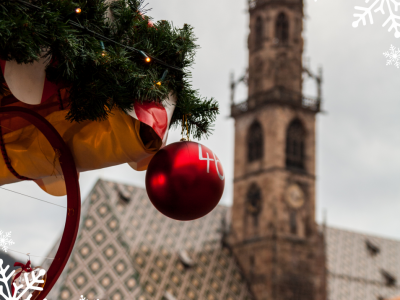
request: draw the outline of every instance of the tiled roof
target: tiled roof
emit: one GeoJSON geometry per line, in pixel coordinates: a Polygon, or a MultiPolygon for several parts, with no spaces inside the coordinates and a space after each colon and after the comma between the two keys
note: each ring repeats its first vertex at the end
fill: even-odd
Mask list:
{"type": "Polygon", "coordinates": [[[400,295],[400,241],[393,240],[355,232],[327,227],[326,232],[327,257],[329,300],[371,300],[388,299],[400,295]]]}
{"type": "Polygon", "coordinates": [[[222,221],[229,208],[220,205],[211,213],[204,218],[190,222],[181,222],[172,220],[159,213],[151,204],[144,189],[103,181],[99,181],[84,204],[82,225],[74,251],[60,281],[62,284],[54,288],[48,299],[79,299],[80,295],[84,295],[90,299],[96,298],[118,300],[126,299],[153,300],[161,299],[174,300],[194,299],[217,300],[251,299],[246,283],[230,251],[222,246],[222,221]]]}
{"type": "MultiPolygon", "coordinates": [[[[83,205],[80,231],[73,254],[62,276],[47,299],[79,299],[81,294],[91,299],[95,298],[117,300],[129,299],[148,300],[227,300],[252,299],[248,287],[234,258],[228,249],[222,246],[223,221],[229,211],[229,207],[219,206],[204,218],[190,222],[181,222],[172,220],[159,213],[151,204],[144,189],[100,180],[83,205]]],[[[400,241],[394,240],[328,227],[326,231],[328,282],[328,300],[384,300],[394,298],[400,294],[400,241]]]]}

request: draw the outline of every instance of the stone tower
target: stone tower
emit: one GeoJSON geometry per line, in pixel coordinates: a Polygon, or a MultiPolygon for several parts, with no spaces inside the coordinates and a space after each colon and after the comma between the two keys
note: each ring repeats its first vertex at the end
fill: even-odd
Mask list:
{"type": "Polygon", "coordinates": [[[231,114],[235,121],[234,201],[232,209],[232,220],[231,229],[226,241],[243,270],[255,299],[260,300],[326,300],[325,248],[323,234],[315,222],[315,126],[316,114],[320,111],[321,94],[320,89],[321,75],[315,76],[302,66],[303,40],[302,36],[303,20],[303,0],[258,0],[249,2],[250,23],[249,46],[248,98],[245,102],[238,104],[232,103],[231,114]],[[309,76],[317,80],[318,94],[317,98],[307,98],[302,95],[302,76],[309,76]]]}

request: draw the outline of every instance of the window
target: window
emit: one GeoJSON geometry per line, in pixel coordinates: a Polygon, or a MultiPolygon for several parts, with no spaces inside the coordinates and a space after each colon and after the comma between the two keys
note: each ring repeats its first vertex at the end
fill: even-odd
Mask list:
{"type": "Polygon", "coordinates": [[[380,253],[380,248],[376,245],[371,242],[372,241],[366,240],[365,242],[367,250],[371,256],[374,256],[380,253]]]}
{"type": "Polygon", "coordinates": [[[263,66],[263,62],[258,56],[255,60],[255,73],[259,75],[262,74],[264,65],[263,66]]]}
{"type": "Polygon", "coordinates": [[[256,48],[260,48],[262,47],[263,39],[263,22],[261,16],[257,17],[255,27],[255,46],[256,48]]]}
{"type": "Polygon", "coordinates": [[[263,155],[263,134],[261,126],[259,122],[255,121],[250,127],[249,129],[247,141],[248,151],[248,161],[251,162],[261,159],[263,155]]]}
{"type": "Polygon", "coordinates": [[[261,210],[261,191],[257,184],[253,183],[250,187],[247,193],[247,202],[246,206],[247,212],[248,213],[253,217],[254,226],[258,226],[258,216],[261,210]]]}
{"type": "Polygon", "coordinates": [[[252,255],[249,257],[250,267],[250,278],[253,279],[254,277],[255,264],[255,260],[254,255],[252,255]]]}
{"type": "Polygon", "coordinates": [[[194,260],[190,257],[189,253],[185,250],[180,250],[178,254],[181,261],[186,267],[191,267],[195,265],[195,264],[194,260]]]}
{"type": "Polygon", "coordinates": [[[298,168],[299,169],[304,169],[304,146],[305,132],[303,126],[299,120],[293,120],[290,124],[287,130],[286,147],[286,167],[298,168]]]}
{"type": "Polygon", "coordinates": [[[176,300],[178,299],[174,297],[170,292],[166,291],[164,294],[162,299],[165,300],[176,300]]]}
{"type": "Polygon", "coordinates": [[[295,234],[296,236],[297,232],[297,216],[296,211],[291,211],[290,214],[290,232],[291,234],[295,234]]]}
{"type": "Polygon", "coordinates": [[[383,277],[385,281],[385,285],[388,287],[391,287],[396,286],[397,280],[395,276],[386,271],[382,269],[381,270],[381,274],[383,277]]]}
{"type": "Polygon", "coordinates": [[[276,40],[278,44],[287,44],[289,36],[289,25],[287,17],[284,13],[280,13],[277,18],[276,22],[275,35],[276,40]]]}
{"type": "Polygon", "coordinates": [[[130,198],[126,196],[120,191],[118,192],[119,198],[122,202],[123,203],[127,204],[128,203],[130,202],[130,198]]]}

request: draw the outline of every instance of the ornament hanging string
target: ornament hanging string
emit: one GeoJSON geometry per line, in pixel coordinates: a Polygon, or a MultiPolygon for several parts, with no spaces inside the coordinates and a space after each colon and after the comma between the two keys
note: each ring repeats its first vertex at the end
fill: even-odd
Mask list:
{"type": "Polygon", "coordinates": [[[45,203],[61,207],[67,209],[67,207],[63,206],[47,201],[37,198],[21,193],[14,191],[1,187],[0,188],[1,189],[6,190],[6,191],[21,195],[26,197],[34,199],[38,201],[45,202],[45,203]]]}
{"type": "Polygon", "coordinates": [[[187,114],[184,114],[182,118],[182,137],[181,141],[190,141],[190,133],[189,131],[187,114]],[[186,130],[187,138],[184,137],[184,131],[186,127],[186,130]]]}
{"type": "Polygon", "coordinates": [[[7,251],[9,251],[21,254],[26,255],[29,257],[29,261],[31,256],[33,257],[42,258],[54,260],[54,258],[41,256],[37,255],[32,255],[29,253],[25,253],[11,249],[8,248],[7,251]]]}
{"type": "MultiPolygon", "coordinates": [[[[56,204],[50,202],[37,198],[24,194],[14,191],[1,187],[0,188],[0,189],[20,195],[31,198],[35,200],[43,202],[49,204],[61,207],[66,209],[66,207],[56,204]]],[[[31,255],[30,253],[26,253],[22,252],[12,249],[8,249],[8,251],[9,251],[21,254],[26,255],[29,257],[29,261],[28,261],[30,264],[30,256],[35,257],[54,260],[53,259],[55,258],[41,256],[37,255],[31,255]]],[[[17,279],[19,277],[18,275],[17,279]]],[[[14,266],[16,266],[15,264],[14,266]]]]}

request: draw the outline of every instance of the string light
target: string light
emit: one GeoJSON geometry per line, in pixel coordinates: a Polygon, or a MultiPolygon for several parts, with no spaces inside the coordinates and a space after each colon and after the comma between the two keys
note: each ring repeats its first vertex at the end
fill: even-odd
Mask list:
{"type": "Polygon", "coordinates": [[[73,11],[68,14],[65,18],[65,20],[68,20],[74,17],[76,17],[76,15],[79,15],[82,11],[82,9],[78,7],[79,8],[77,8],[73,11]]]}
{"type": "Polygon", "coordinates": [[[159,86],[161,86],[163,81],[164,81],[168,73],[168,69],[166,69],[163,74],[161,78],[156,84],[159,86]]]}
{"type": "Polygon", "coordinates": [[[102,54],[100,55],[105,56],[106,56],[105,46],[104,45],[103,41],[100,41],[100,43],[102,50],[102,54]]]}
{"type": "Polygon", "coordinates": [[[151,58],[145,53],[143,51],[139,51],[141,55],[145,58],[145,60],[147,63],[151,62],[151,58]]]}
{"type": "Polygon", "coordinates": [[[164,72],[160,81],[164,81],[168,73],[168,69],[167,68],[164,72]]]}
{"type": "MultiPolygon", "coordinates": [[[[71,20],[70,20],[67,15],[66,19],[67,23],[74,27],[82,30],[100,39],[105,40],[116,45],[123,47],[128,50],[141,53],[145,58],[145,61],[148,63],[152,61],[153,60],[160,64],[172,69],[174,69],[178,71],[183,72],[183,69],[166,63],[163,61],[155,57],[148,56],[147,54],[140,50],[133,47],[128,46],[113,40],[96,32],[89,29],[89,28],[85,27],[78,23],[71,20]]],[[[16,1],[27,7],[32,8],[38,10],[42,10],[42,8],[32,4],[23,0],[14,0],[16,1]]]]}

